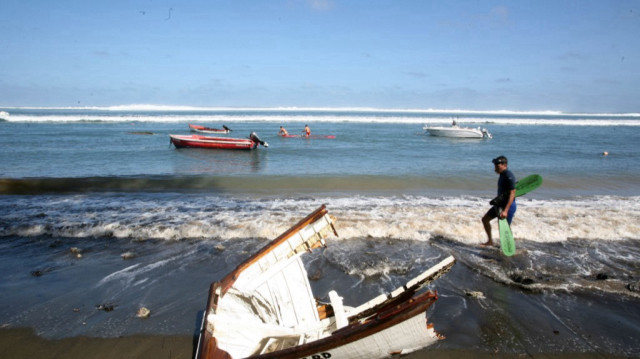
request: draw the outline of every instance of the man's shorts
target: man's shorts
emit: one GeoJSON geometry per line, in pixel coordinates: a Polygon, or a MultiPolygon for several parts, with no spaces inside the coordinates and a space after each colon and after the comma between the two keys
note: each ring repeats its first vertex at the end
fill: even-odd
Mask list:
{"type": "MultiPolygon", "coordinates": [[[[500,207],[496,206],[493,206],[493,207],[489,209],[485,215],[486,216],[487,216],[491,219],[497,218],[499,215],[500,211],[500,207]]],[[[507,218],[506,218],[509,225],[511,225],[512,220],[517,208],[516,202],[514,201],[511,206],[508,213],[507,218]]]]}

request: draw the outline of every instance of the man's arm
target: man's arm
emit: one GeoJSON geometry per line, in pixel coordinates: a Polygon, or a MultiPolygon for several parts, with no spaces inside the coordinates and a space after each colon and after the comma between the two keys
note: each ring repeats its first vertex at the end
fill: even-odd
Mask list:
{"type": "Polygon", "coordinates": [[[509,191],[509,197],[508,201],[500,215],[500,219],[506,218],[508,214],[510,207],[512,204],[515,198],[515,189],[513,189],[509,191]]]}

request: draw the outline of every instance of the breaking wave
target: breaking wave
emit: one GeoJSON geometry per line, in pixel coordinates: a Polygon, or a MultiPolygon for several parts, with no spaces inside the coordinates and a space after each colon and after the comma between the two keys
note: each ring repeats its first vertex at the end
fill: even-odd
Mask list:
{"type": "MultiPolygon", "coordinates": [[[[285,199],[236,197],[220,195],[176,194],[89,194],[75,195],[4,196],[0,200],[3,209],[0,213],[0,236],[83,238],[158,239],[162,240],[207,239],[229,240],[249,238],[273,239],[302,217],[323,203],[327,204],[332,214],[337,217],[337,228],[341,240],[369,238],[425,241],[438,237],[446,237],[465,244],[477,244],[486,239],[479,219],[488,208],[487,199],[479,197],[451,197],[401,196],[377,197],[354,196],[350,197],[294,197],[285,199]]],[[[541,200],[519,199],[517,213],[513,223],[515,239],[546,243],[565,241],[576,238],[590,240],[640,240],[640,197],[599,196],[566,200],[541,200]]]]}
{"type": "Polygon", "coordinates": [[[182,106],[138,105],[126,106],[69,108],[3,108],[6,115],[1,117],[10,122],[45,122],[62,123],[85,122],[142,122],[165,123],[190,122],[206,123],[253,122],[286,123],[294,122],[337,123],[343,122],[364,123],[382,123],[449,124],[454,117],[461,124],[543,125],[574,126],[640,126],[640,113],[603,113],[599,114],[581,113],[565,113],[554,111],[523,112],[515,111],[488,111],[412,109],[326,108],[217,108],[182,106]]]}

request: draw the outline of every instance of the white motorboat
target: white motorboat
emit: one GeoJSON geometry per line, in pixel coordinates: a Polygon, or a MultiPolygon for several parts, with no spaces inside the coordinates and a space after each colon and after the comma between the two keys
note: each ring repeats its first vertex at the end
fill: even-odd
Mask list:
{"type": "Polygon", "coordinates": [[[479,127],[475,128],[467,127],[462,127],[456,124],[450,126],[431,126],[425,125],[423,129],[433,136],[447,137],[456,138],[492,138],[492,135],[484,128],[479,127]]]}

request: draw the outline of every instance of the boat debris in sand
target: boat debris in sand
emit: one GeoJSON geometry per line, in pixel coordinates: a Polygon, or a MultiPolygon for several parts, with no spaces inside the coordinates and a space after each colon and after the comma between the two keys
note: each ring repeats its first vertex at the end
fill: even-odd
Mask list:
{"type": "Polygon", "coordinates": [[[220,281],[211,284],[207,305],[203,318],[196,355],[197,359],[238,359],[242,358],[263,359],[326,358],[373,359],[408,353],[428,346],[442,338],[427,321],[426,311],[437,299],[437,293],[420,289],[448,271],[456,261],[450,256],[393,291],[374,298],[354,308],[343,305],[341,297],[333,290],[328,293],[330,304],[316,302],[301,256],[320,247],[326,247],[325,239],[333,233],[337,236],[334,226],[334,220],[323,205],[240,264],[220,281]]]}
{"type": "Polygon", "coordinates": [[[170,142],[177,148],[183,148],[187,147],[194,148],[217,149],[228,149],[251,150],[257,148],[258,144],[268,148],[268,143],[261,140],[253,131],[248,138],[238,138],[216,137],[197,135],[178,135],[170,134],[170,142]]]}

